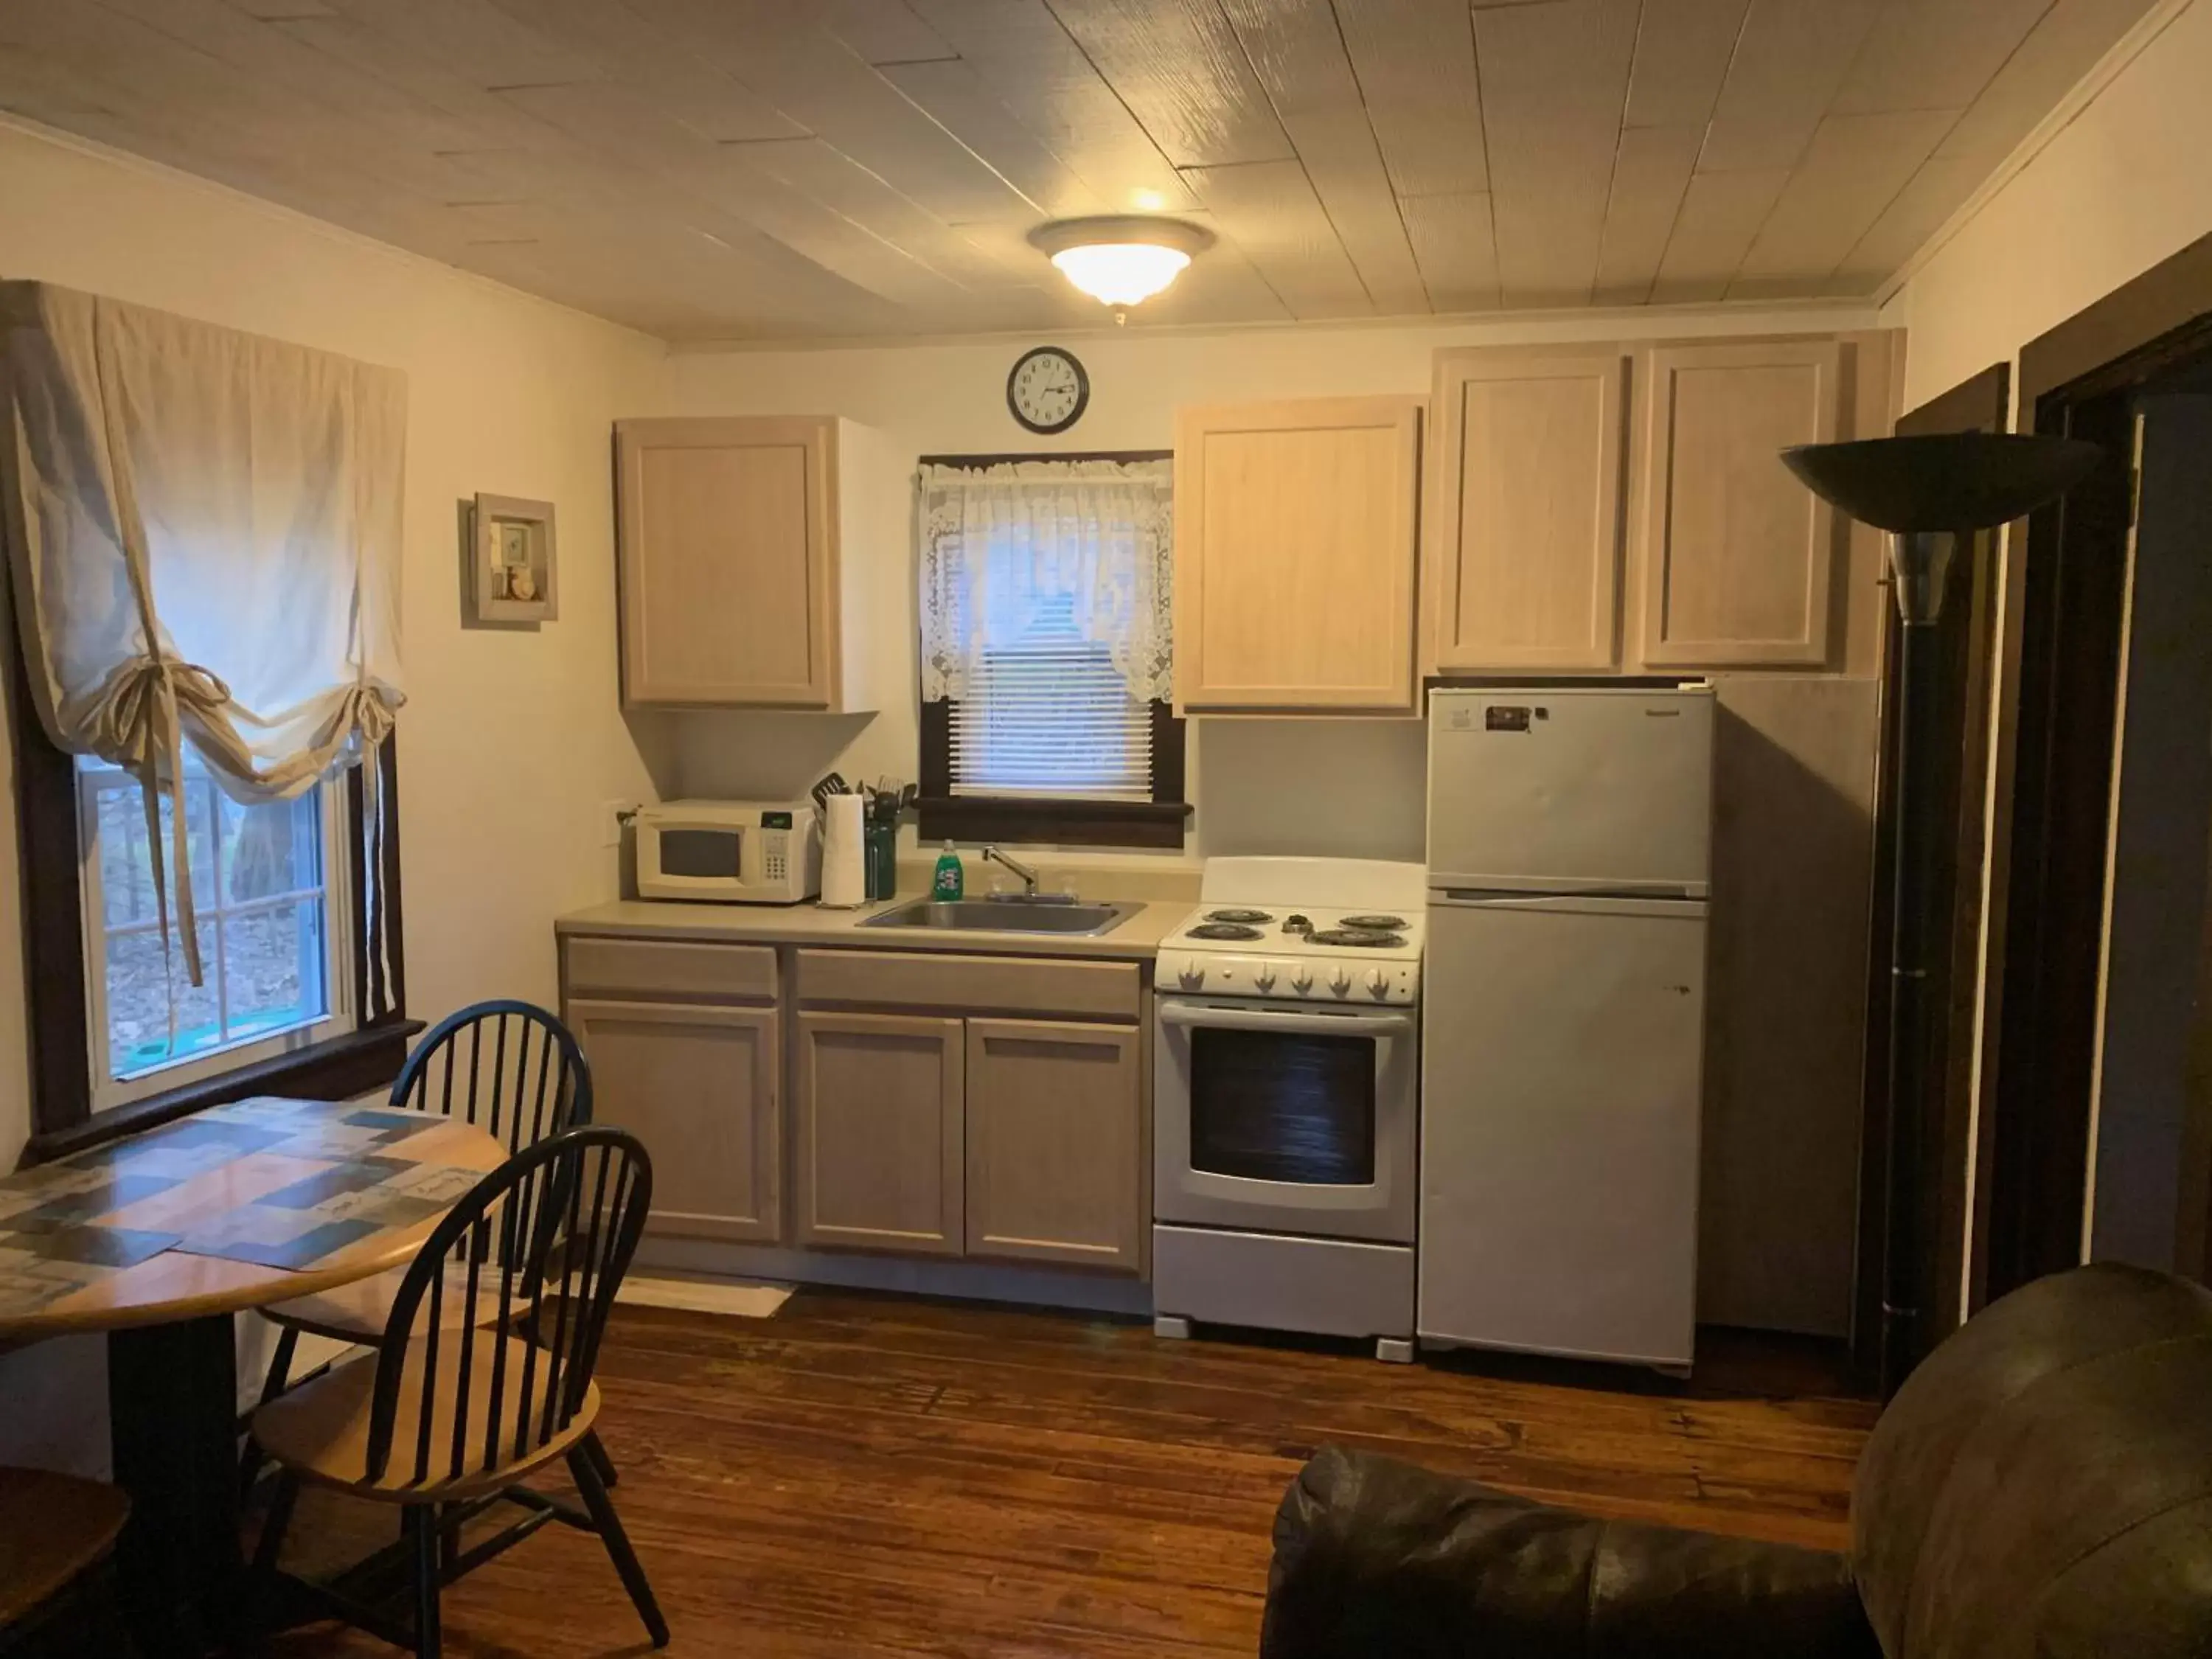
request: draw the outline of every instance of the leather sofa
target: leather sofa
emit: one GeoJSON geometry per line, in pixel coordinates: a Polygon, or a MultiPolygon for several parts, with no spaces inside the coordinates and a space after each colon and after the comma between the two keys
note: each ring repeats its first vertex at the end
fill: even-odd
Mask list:
{"type": "Polygon", "coordinates": [[[1881,1414],[1855,1477],[1848,1556],[1588,1517],[1378,1457],[1325,1448],[1301,1472],[1279,1507],[1261,1659],[1669,1659],[1741,1655],[1771,1659],[2178,1659],[2212,1656],[2212,1291],[2137,1268],[2097,1264],[2038,1281],[1992,1304],[1937,1347],[1881,1414]]]}

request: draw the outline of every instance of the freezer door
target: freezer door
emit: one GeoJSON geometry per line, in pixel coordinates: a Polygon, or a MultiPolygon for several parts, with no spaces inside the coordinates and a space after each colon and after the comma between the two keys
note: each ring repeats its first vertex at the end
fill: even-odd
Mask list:
{"type": "Polygon", "coordinates": [[[1437,1341],[1680,1367],[1691,1363],[1693,1334],[1706,917],[1702,902],[1510,898],[1432,904],[1428,913],[1422,1113],[1422,1200],[1418,1234],[1419,1334],[1437,1341]]]}
{"type": "Polygon", "coordinates": [[[1531,891],[1643,891],[1705,896],[1709,878],[1714,698],[1709,688],[1667,690],[1529,689],[1437,690],[1431,698],[1427,856],[1431,887],[1531,891]]]}

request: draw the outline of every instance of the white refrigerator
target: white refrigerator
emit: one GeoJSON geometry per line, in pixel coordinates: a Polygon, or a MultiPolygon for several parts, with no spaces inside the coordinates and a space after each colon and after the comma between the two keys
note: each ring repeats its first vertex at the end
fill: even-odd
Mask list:
{"type": "Polygon", "coordinates": [[[1686,1369],[1692,1362],[1714,713],[1710,686],[1438,690],[1431,696],[1417,1326],[1425,1345],[1488,1347],[1686,1369]]]}

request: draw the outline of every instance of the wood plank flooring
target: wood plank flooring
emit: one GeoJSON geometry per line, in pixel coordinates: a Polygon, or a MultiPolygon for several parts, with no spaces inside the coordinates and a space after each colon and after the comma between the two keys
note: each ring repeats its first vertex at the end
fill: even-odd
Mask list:
{"type": "MultiPolygon", "coordinates": [[[[1490,1358],[1403,1367],[1379,1365],[1362,1349],[1266,1340],[1159,1342],[1144,1325],[1071,1315],[804,1290],[769,1321],[618,1307],[600,1364],[604,1437],[623,1474],[615,1498],[673,1628],[672,1655],[844,1659],[869,1655],[1115,1659],[1255,1654],[1274,1506],[1300,1462],[1325,1441],[1361,1446],[1599,1512],[1826,1547],[1843,1545],[1849,1480],[1875,1407],[1839,1395],[1821,1364],[1716,1336],[1696,1384],[1490,1358]]],[[[564,1659],[646,1652],[644,1635],[595,1539],[550,1527],[446,1594],[446,1650],[458,1659],[564,1659]]],[[[311,1495],[294,1528],[303,1554],[358,1555],[392,1536],[393,1516],[311,1495]]],[[[392,1651],[361,1633],[323,1627],[289,1636],[275,1650],[293,1659],[392,1651]]]]}

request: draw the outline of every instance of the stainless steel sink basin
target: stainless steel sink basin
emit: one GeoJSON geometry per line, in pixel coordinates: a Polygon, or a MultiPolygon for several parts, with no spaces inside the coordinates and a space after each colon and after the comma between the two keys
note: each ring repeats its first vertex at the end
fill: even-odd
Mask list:
{"type": "Polygon", "coordinates": [[[860,926],[936,931],[1042,933],[1075,936],[1103,936],[1143,907],[1131,902],[1074,902],[1015,899],[964,900],[941,903],[925,899],[907,904],[862,921],[860,926]]]}

